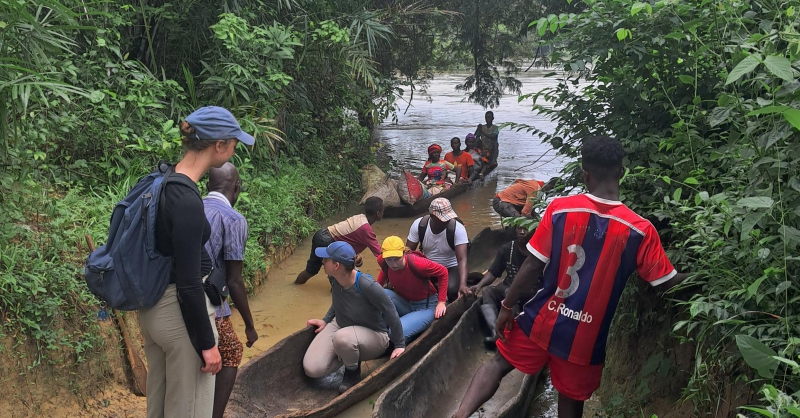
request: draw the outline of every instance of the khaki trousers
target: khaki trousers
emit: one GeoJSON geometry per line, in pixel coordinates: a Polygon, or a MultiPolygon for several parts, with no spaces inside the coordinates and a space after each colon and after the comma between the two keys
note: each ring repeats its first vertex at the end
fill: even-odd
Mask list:
{"type": "Polygon", "coordinates": [[[389,338],[387,333],[375,331],[365,327],[355,326],[340,328],[334,319],[315,337],[306,352],[303,361],[303,365],[306,375],[312,378],[318,378],[323,377],[338,370],[343,364],[348,367],[355,367],[362,361],[378,358],[385,352],[389,344],[389,338]]]}
{"type": "MultiPolygon", "coordinates": [[[[215,376],[201,371],[202,362],[190,341],[177,298],[177,292],[174,284],[169,284],[163,296],[155,306],[139,311],[139,323],[144,340],[148,368],[147,389],[147,418],[207,418],[212,416],[215,385],[215,376]]],[[[214,321],[215,309],[206,296],[206,305],[209,319],[216,339],[218,337],[214,321]]]]}

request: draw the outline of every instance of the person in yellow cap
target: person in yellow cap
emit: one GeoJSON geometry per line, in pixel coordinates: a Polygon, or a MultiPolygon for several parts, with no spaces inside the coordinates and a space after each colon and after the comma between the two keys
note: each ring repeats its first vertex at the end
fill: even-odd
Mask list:
{"type": "Polygon", "coordinates": [[[421,252],[408,250],[400,237],[390,236],[382,242],[382,254],[376,259],[381,269],[377,279],[379,284],[388,288],[384,290],[394,304],[401,321],[404,332],[404,338],[407,343],[423,332],[435,320],[445,315],[448,283],[448,270],[443,266],[426,258],[421,252]],[[432,281],[438,282],[438,290],[432,281]]]}

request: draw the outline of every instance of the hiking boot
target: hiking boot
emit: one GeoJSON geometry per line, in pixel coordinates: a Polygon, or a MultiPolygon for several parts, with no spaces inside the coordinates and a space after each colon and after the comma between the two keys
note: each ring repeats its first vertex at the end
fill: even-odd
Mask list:
{"type": "Polygon", "coordinates": [[[497,334],[496,333],[496,324],[498,313],[496,307],[491,304],[482,304],[481,307],[481,311],[489,329],[489,335],[484,340],[484,345],[489,349],[495,349],[496,347],[497,334]]]}
{"type": "Polygon", "coordinates": [[[349,370],[345,368],[343,379],[341,383],[338,388],[340,394],[345,392],[358,383],[361,379],[361,368],[359,363],[357,367],[353,370],[349,370]]]}

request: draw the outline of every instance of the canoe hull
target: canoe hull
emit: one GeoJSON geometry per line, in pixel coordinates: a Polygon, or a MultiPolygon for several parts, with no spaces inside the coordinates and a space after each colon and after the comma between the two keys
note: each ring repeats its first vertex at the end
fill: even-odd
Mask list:
{"type": "Polygon", "coordinates": [[[469,185],[465,184],[458,185],[455,185],[448,189],[438,194],[416,202],[412,205],[394,206],[389,206],[384,208],[384,218],[401,218],[417,216],[428,213],[430,204],[435,199],[441,197],[451,199],[454,197],[464,193],[469,189],[469,185]]]}
{"type": "MultiPolygon", "coordinates": [[[[494,354],[484,349],[482,341],[485,335],[479,304],[475,303],[463,316],[455,328],[406,374],[385,390],[375,403],[373,411],[373,418],[401,418],[448,417],[455,413],[475,370],[482,364],[491,359],[494,354]]],[[[538,376],[527,376],[515,370],[505,378],[494,398],[485,404],[482,417],[519,417],[524,415],[534,391],[538,376]]]]}
{"type": "Polygon", "coordinates": [[[476,298],[461,299],[449,305],[445,316],[435,321],[423,335],[409,345],[403,355],[380,366],[341,396],[335,389],[335,385],[325,385],[304,375],[302,359],[315,334],[310,327],[291,335],[266,352],[255,358],[241,368],[229,404],[226,417],[313,417],[317,418],[332,417],[361,401],[407,371],[455,326],[461,316],[476,298]]]}

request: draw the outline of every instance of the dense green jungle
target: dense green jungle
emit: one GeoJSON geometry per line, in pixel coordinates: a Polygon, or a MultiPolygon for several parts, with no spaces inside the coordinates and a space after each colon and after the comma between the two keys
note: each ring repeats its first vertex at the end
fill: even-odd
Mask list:
{"type": "Polygon", "coordinates": [[[800,417],[800,90],[800,0],[571,0],[226,0],[210,2],[183,0],[5,0],[0,3],[0,337],[0,380],[10,390],[0,404],[25,416],[42,414],[38,401],[28,397],[30,379],[48,380],[65,403],[84,410],[113,377],[108,358],[119,349],[119,337],[96,321],[98,302],[83,282],[82,268],[87,252],[84,236],[105,237],[112,207],[160,159],[175,161],[182,155],[178,123],[197,107],[212,104],[227,107],[256,139],[255,147],[239,149],[233,161],[241,170],[244,191],[238,207],[250,224],[244,276],[250,290],[259,284],[275,253],[314,233],[318,221],[360,196],[361,167],[374,162],[380,145],[371,139],[371,128],[392,121],[408,104],[402,94],[422,91],[437,73],[456,69],[470,74],[457,87],[465,100],[492,109],[503,95],[515,95],[558,123],[555,133],[519,122],[502,128],[525,131],[571,161],[562,172],[566,183],[577,187],[580,179],[580,139],[604,133],[620,139],[627,152],[622,201],[655,224],[676,268],[693,274],[689,282],[662,298],[630,281],[609,338],[609,369],[628,367],[627,388],[605,389],[601,397],[609,416],[644,416],[663,397],[692,416],[800,417]],[[530,92],[514,76],[533,67],[545,67],[558,86],[530,92]],[[612,350],[636,350],[641,355],[614,361],[612,350]]]}

